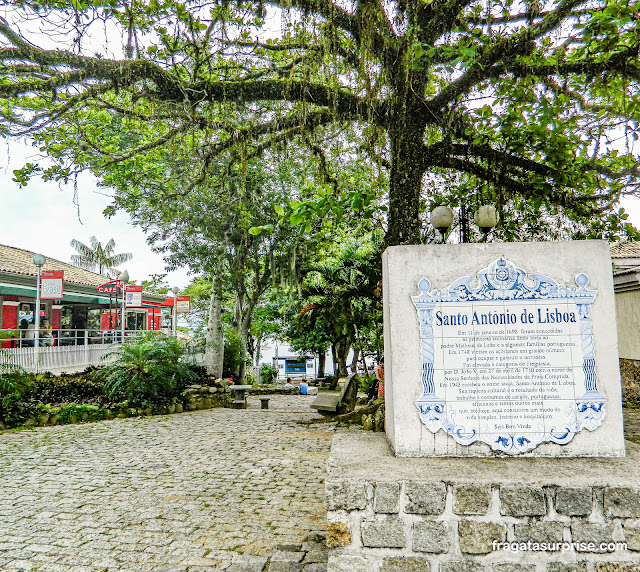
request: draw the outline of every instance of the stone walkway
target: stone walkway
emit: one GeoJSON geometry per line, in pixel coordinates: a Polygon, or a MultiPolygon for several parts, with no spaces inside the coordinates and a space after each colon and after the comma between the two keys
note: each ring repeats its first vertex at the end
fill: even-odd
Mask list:
{"type": "Polygon", "coordinates": [[[68,426],[45,427],[27,431],[0,433],[0,570],[81,571],[79,570],[172,571],[297,572],[318,572],[326,569],[324,483],[325,468],[333,430],[333,425],[303,426],[294,421],[314,417],[308,408],[313,396],[271,396],[270,411],[259,410],[259,399],[250,397],[250,410],[214,409],[186,414],[68,426]]]}

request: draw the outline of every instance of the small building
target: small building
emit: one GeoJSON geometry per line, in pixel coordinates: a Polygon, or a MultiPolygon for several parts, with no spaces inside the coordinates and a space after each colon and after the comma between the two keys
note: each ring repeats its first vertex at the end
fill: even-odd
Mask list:
{"type": "MultiPolygon", "coordinates": [[[[108,330],[120,329],[120,309],[122,293],[104,293],[110,288],[98,288],[108,282],[110,278],[46,256],[43,271],[64,271],[63,299],[41,300],[40,313],[41,324],[46,319],[52,327],[53,345],[73,345],[87,343],[102,343],[108,330]]],[[[2,330],[24,330],[34,317],[36,290],[37,270],[33,262],[34,252],[6,245],[0,245],[0,322],[2,330]]],[[[171,309],[161,306],[167,296],[144,292],[142,296],[142,306],[126,309],[126,330],[158,330],[169,325],[171,309]]],[[[21,336],[15,336],[3,343],[3,347],[21,347],[21,336]]]]}
{"type": "Polygon", "coordinates": [[[623,359],[640,360],[640,243],[634,242],[619,242],[611,245],[611,255],[613,267],[613,277],[615,297],[619,357],[623,359]]]}
{"type": "MultiPolygon", "coordinates": [[[[274,366],[278,372],[278,379],[282,380],[287,378],[298,379],[312,379],[318,377],[319,369],[319,361],[318,356],[306,355],[300,355],[293,350],[288,344],[271,339],[265,342],[260,349],[260,365],[267,364],[274,366]]],[[[330,351],[326,351],[325,362],[324,375],[333,375],[333,363],[330,351]]]]}

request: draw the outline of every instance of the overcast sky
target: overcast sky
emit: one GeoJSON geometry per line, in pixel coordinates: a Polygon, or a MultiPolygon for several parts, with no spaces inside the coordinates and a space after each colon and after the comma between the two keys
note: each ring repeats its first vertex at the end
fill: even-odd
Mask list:
{"type": "MultiPolygon", "coordinates": [[[[26,188],[20,188],[13,180],[13,170],[23,166],[27,161],[36,162],[40,151],[29,146],[25,142],[11,141],[8,147],[6,141],[0,140],[0,244],[27,249],[68,263],[72,254],[77,253],[70,245],[71,239],[76,239],[88,245],[90,236],[94,236],[104,244],[113,238],[116,245],[116,253],[131,252],[135,257],[121,268],[127,269],[132,280],[142,281],[152,274],[165,273],[163,257],[152,252],[142,231],[132,225],[129,216],[122,212],[108,220],[101,213],[111,202],[106,189],[98,189],[92,176],[88,173],[78,178],[78,199],[79,207],[73,204],[73,185],[62,186],[55,182],[45,182],[35,177],[26,188]]],[[[170,272],[168,278],[169,286],[183,288],[191,281],[186,269],[170,272]]]]}

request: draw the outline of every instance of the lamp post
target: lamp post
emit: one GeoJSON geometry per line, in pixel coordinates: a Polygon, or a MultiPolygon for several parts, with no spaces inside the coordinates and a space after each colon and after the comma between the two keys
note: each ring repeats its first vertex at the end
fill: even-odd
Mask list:
{"type": "Polygon", "coordinates": [[[439,231],[441,235],[441,242],[445,243],[445,234],[451,226],[453,222],[453,212],[449,207],[443,206],[438,206],[433,209],[430,214],[430,221],[433,227],[439,231]]]}
{"type": "MultiPolygon", "coordinates": [[[[499,215],[497,209],[492,205],[482,205],[477,210],[474,216],[474,221],[478,226],[484,235],[484,241],[486,241],[488,234],[492,228],[496,226],[499,221],[499,215]]],[[[433,227],[437,229],[440,233],[444,244],[445,235],[447,231],[451,226],[453,222],[453,211],[449,207],[443,206],[438,206],[430,213],[430,221],[433,227]]],[[[469,231],[467,223],[467,210],[464,203],[461,208],[460,219],[460,242],[469,242],[469,231]]]]}
{"type": "Polygon", "coordinates": [[[121,320],[121,340],[124,344],[125,331],[126,315],[126,286],[129,280],[129,275],[126,269],[117,277],[119,281],[122,285],[121,320]]]}
{"type": "Polygon", "coordinates": [[[479,207],[474,216],[474,221],[478,226],[484,235],[484,241],[486,242],[488,234],[492,228],[496,226],[499,220],[498,210],[492,205],[484,205],[479,207]]]}
{"type": "Polygon", "coordinates": [[[172,332],[174,337],[178,336],[177,335],[177,306],[176,308],[177,300],[177,296],[179,289],[178,287],[172,287],[173,297],[172,321],[172,332]]]}
{"type": "Polygon", "coordinates": [[[39,351],[40,310],[41,288],[41,272],[46,260],[45,256],[37,253],[33,258],[33,262],[37,269],[37,274],[36,293],[34,315],[35,334],[34,345],[34,350],[36,358],[36,364],[39,351]]]}

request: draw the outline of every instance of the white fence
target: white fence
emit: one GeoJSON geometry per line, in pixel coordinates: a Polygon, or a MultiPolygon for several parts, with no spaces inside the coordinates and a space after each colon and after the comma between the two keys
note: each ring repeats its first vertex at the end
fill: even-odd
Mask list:
{"type": "MultiPolygon", "coordinates": [[[[5,347],[0,352],[0,363],[17,365],[30,372],[50,372],[54,374],[71,373],[83,370],[90,366],[97,366],[106,365],[114,361],[115,356],[105,356],[116,348],[120,340],[120,332],[101,332],[99,338],[95,333],[84,330],[76,330],[71,338],[56,337],[53,345],[42,345],[38,347],[30,347],[25,344],[29,341],[19,337],[5,338],[3,343],[14,347],[5,347]]],[[[202,363],[204,357],[200,354],[189,352],[186,358],[188,362],[196,364],[202,363]]],[[[148,332],[128,331],[125,334],[125,343],[135,341],[140,335],[148,332]]],[[[156,334],[163,335],[171,334],[165,330],[156,334]]],[[[16,330],[3,330],[15,334],[16,330]]],[[[39,341],[46,344],[46,340],[39,341]]]]}
{"type": "Polygon", "coordinates": [[[69,373],[83,370],[90,366],[105,365],[113,361],[113,357],[104,358],[105,355],[117,347],[113,344],[92,344],[86,345],[51,347],[26,347],[5,349],[0,355],[0,362],[13,364],[31,372],[41,372],[46,371],[54,374],[69,373]]]}

